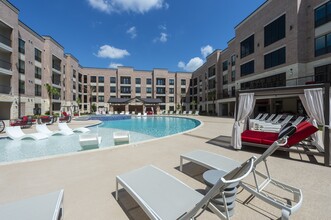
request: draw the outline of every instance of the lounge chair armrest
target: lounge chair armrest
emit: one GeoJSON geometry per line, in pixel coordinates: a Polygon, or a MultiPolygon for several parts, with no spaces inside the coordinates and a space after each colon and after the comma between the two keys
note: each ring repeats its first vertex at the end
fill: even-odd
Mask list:
{"type": "Polygon", "coordinates": [[[249,175],[252,171],[254,167],[254,162],[256,161],[256,157],[254,156],[249,159],[250,166],[248,170],[245,174],[240,177],[236,178],[237,179],[226,180],[222,177],[221,179],[223,183],[229,184],[241,181],[243,179],[249,175]]]}

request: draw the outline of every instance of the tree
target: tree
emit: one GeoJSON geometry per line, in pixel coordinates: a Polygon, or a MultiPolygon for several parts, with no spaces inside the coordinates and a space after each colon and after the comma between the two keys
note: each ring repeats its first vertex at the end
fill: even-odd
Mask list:
{"type": "Polygon", "coordinates": [[[43,85],[46,87],[44,88],[46,88],[49,101],[49,113],[51,116],[53,112],[52,109],[52,96],[55,95],[60,95],[60,93],[58,89],[47,83],[43,85]]]}
{"type": "Polygon", "coordinates": [[[190,104],[192,105],[193,109],[191,110],[195,111],[195,107],[197,104],[197,103],[194,98],[190,104]]]}
{"type": "Polygon", "coordinates": [[[211,91],[213,92],[209,92],[208,95],[208,100],[212,100],[213,106],[213,114],[215,114],[215,103],[216,95],[216,91],[211,91]]]}
{"type": "MultiPolygon", "coordinates": [[[[89,99],[90,111],[92,112],[96,111],[92,109],[92,93],[96,91],[96,86],[90,86],[89,89],[89,99]]],[[[86,90],[88,88],[86,85],[86,90]]]]}

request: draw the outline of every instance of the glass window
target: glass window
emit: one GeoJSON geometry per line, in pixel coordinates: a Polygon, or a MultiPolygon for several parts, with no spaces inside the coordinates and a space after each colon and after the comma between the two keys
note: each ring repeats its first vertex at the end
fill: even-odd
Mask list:
{"type": "Polygon", "coordinates": [[[116,87],[110,87],[110,92],[112,93],[116,93],[116,87]]]}
{"type": "Polygon", "coordinates": [[[137,87],[135,88],[136,92],[137,93],[141,93],[141,87],[137,87]]]}
{"type": "Polygon", "coordinates": [[[100,102],[104,102],[104,96],[98,96],[98,101],[100,102]]]}
{"type": "Polygon", "coordinates": [[[135,81],[136,84],[141,84],[141,78],[136,78],[135,81]]]}
{"type": "Polygon", "coordinates": [[[21,94],[25,94],[25,81],[23,80],[19,80],[19,93],[21,94]]]}
{"type": "Polygon", "coordinates": [[[98,92],[104,92],[104,86],[99,86],[98,88],[98,92]]]}
{"type": "Polygon", "coordinates": [[[25,61],[21,60],[19,60],[19,73],[24,74],[25,74],[25,61]]]}
{"type": "Polygon", "coordinates": [[[40,79],[41,79],[42,75],[42,69],[36,66],[35,67],[35,78],[40,79]]]}
{"type": "Polygon", "coordinates": [[[315,10],[315,27],[318,27],[322,25],[331,21],[331,3],[329,0],[328,2],[324,4],[316,9],[315,10]]]}
{"type": "Polygon", "coordinates": [[[120,77],[120,80],[121,84],[131,84],[131,77],[120,77]]]}
{"type": "Polygon", "coordinates": [[[241,68],[241,76],[249,75],[250,74],[254,73],[254,60],[251,61],[240,66],[241,68]]]}
{"type": "Polygon", "coordinates": [[[35,60],[41,62],[41,56],[42,52],[36,48],[35,49],[35,60]]]}
{"type": "Polygon", "coordinates": [[[320,37],[319,37],[315,39],[315,56],[318,56],[326,54],[331,52],[331,33],[328,34],[320,37]]]}
{"type": "Polygon", "coordinates": [[[21,39],[19,39],[19,49],[18,47],[19,53],[25,54],[25,41],[21,39]]]}
{"type": "Polygon", "coordinates": [[[163,87],[157,87],[156,90],[156,94],[165,94],[165,88],[163,87]]]}
{"type": "Polygon", "coordinates": [[[174,97],[169,97],[169,102],[174,102],[174,97]]]}
{"type": "Polygon", "coordinates": [[[169,79],[169,85],[174,85],[174,79],[169,79]]]}
{"type": "Polygon", "coordinates": [[[236,55],[232,55],[231,58],[231,65],[234,66],[236,62],[236,55]]]}
{"type": "Polygon", "coordinates": [[[241,57],[242,58],[243,58],[253,53],[254,53],[254,34],[252,35],[240,43],[241,57]]]}
{"type": "Polygon", "coordinates": [[[266,69],[280,65],[285,63],[286,61],[286,48],[284,47],[275,51],[265,55],[264,58],[264,68],[266,69]]]}
{"type": "Polygon", "coordinates": [[[110,83],[116,83],[116,77],[110,77],[110,83]]]}
{"type": "Polygon", "coordinates": [[[104,83],[104,76],[99,76],[98,79],[99,84],[100,83],[104,83]]]}
{"type": "Polygon", "coordinates": [[[146,84],[149,85],[153,84],[152,83],[152,82],[151,78],[147,78],[146,80],[146,84]]]}
{"type": "Polygon", "coordinates": [[[91,76],[90,79],[91,83],[95,83],[96,81],[96,76],[91,76]]]}
{"type": "Polygon", "coordinates": [[[181,88],[181,94],[186,94],[186,89],[185,88],[181,88]]]}
{"type": "Polygon", "coordinates": [[[268,25],[264,27],[264,45],[265,47],[281,39],[285,38],[286,26],[286,18],[285,14],[283,15],[268,25]]]}
{"type": "Polygon", "coordinates": [[[236,73],[234,69],[231,73],[231,81],[235,81],[235,77],[236,73]]]}
{"type": "Polygon", "coordinates": [[[181,79],[181,85],[186,85],[186,80],[185,79],[181,79]]]}
{"type": "Polygon", "coordinates": [[[223,62],[222,65],[222,70],[224,71],[228,70],[228,61],[227,60],[223,62]]]}
{"type": "Polygon", "coordinates": [[[170,94],[174,94],[174,88],[169,88],[169,92],[170,94]]]}
{"type": "Polygon", "coordinates": [[[131,92],[131,87],[129,86],[122,86],[121,89],[121,93],[123,93],[130,94],[131,92]]]}
{"type": "Polygon", "coordinates": [[[147,87],[146,89],[146,93],[152,93],[152,88],[151,87],[147,87]]]}
{"type": "Polygon", "coordinates": [[[165,78],[156,78],[156,85],[165,85],[165,78]]]}
{"type": "Polygon", "coordinates": [[[41,96],[41,90],[42,92],[41,88],[41,85],[35,84],[35,96],[41,96]]]}

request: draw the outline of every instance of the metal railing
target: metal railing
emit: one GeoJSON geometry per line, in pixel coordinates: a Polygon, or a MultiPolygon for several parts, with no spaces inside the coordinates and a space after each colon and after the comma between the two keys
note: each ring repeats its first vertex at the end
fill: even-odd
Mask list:
{"type": "Polygon", "coordinates": [[[0,59],[0,68],[7,69],[8,70],[12,70],[12,64],[10,62],[3,60],[0,59]]]}
{"type": "Polygon", "coordinates": [[[11,87],[9,86],[0,85],[0,93],[3,94],[10,94],[11,90],[11,87]]]}

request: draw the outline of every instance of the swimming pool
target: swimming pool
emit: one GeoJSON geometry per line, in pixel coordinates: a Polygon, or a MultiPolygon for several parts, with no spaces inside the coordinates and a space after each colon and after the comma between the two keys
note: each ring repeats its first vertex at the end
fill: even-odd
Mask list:
{"type": "MultiPolygon", "coordinates": [[[[133,117],[120,120],[108,120],[111,118],[97,118],[104,121],[98,126],[89,127],[92,133],[98,133],[98,135],[102,136],[102,141],[99,148],[104,148],[114,146],[113,136],[113,132],[122,130],[126,130],[130,131],[130,143],[134,143],[149,140],[182,132],[192,129],[200,125],[198,120],[188,118],[148,116],[149,117],[133,117]]],[[[47,156],[63,154],[88,150],[92,148],[82,148],[79,143],[79,134],[75,134],[68,136],[52,136],[47,139],[38,141],[30,140],[14,141],[8,138],[4,138],[0,139],[0,162],[5,162],[21,160],[47,156]]]]}

